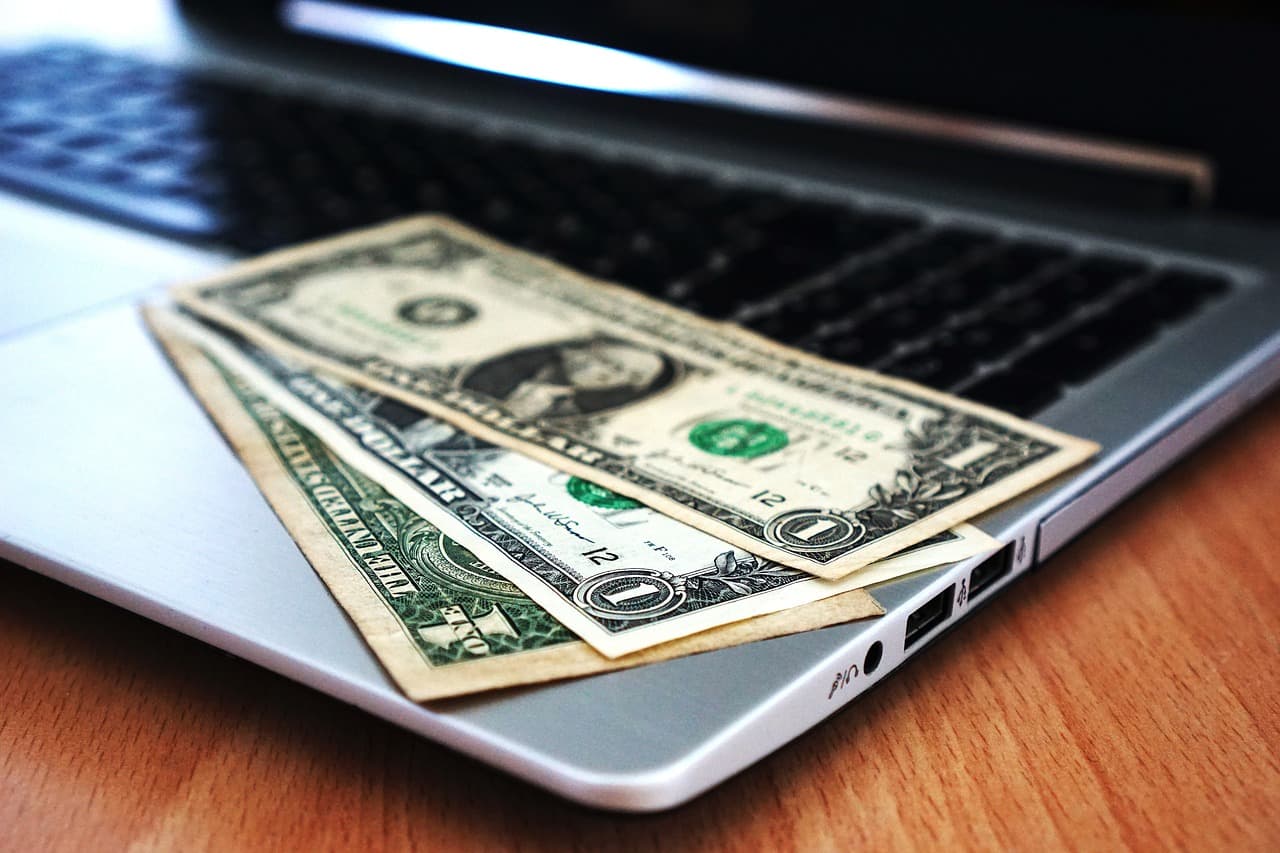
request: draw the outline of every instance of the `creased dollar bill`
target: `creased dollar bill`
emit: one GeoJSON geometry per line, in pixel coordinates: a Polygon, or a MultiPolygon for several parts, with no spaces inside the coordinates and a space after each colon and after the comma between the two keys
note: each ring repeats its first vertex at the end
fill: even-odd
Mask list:
{"type": "Polygon", "coordinates": [[[865,590],[854,590],[786,612],[744,621],[613,660],[596,653],[516,588],[372,480],[344,462],[323,443],[240,378],[187,342],[163,331],[158,332],[167,352],[234,448],[295,541],[401,689],[413,700],[424,701],[504,687],[616,670],[877,615],[884,612],[865,590]]]}
{"type": "Polygon", "coordinates": [[[596,282],[438,217],[418,217],[265,256],[173,293],[187,307],[276,351],[383,394],[398,398],[467,431],[638,501],[756,555],[834,579],[918,543],[1089,458],[1098,446],[919,385],[832,363],[772,343],[731,324],[708,321],[617,286],[596,282]]]}
{"type": "Polygon", "coordinates": [[[905,574],[995,549],[995,542],[975,528],[963,525],[839,580],[825,580],[757,558],[608,490],[508,450],[488,444],[408,406],[307,371],[240,338],[159,308],[150,308],[146,316],[156,331],[193,340],[314,434],[347,463],[378,483],[412,510],[461,543],[606,656],[614,657],[746,618],[790,608],[905,574]]]}

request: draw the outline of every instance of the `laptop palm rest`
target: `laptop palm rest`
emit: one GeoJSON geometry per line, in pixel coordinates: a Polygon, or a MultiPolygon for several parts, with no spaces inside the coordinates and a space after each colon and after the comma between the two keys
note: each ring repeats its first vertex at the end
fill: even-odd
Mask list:
{"type": "MultiPolygon", "coordinates": [[[[726,765],[746,766],[781,743],[747,731],[760,714],[776,714],[797,683],[822,680],[822,689],[810,689],[811,711],[784,715],[796,733],[830,712],[825,689],[831,657],[873,622],[830,629],[598,677],[423,707],[403,699],[303,558],[250,479],[147,335],[133,307],[125,305],[73,319],[53,328],[0,343],[0,433],[8,439],[0,448],[0,556],[25,565],[274,670],[564,794],[614,808],[653,808],[677,802],[726,776],[726,765]]],[[[927,585],[932,572],[895,585],[895,600],[927,585]]]]}

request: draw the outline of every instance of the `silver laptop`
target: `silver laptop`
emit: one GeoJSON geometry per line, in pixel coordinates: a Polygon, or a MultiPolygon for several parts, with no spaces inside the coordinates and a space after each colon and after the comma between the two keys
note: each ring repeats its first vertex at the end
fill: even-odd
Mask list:
{"type": "Polygon", "coordinates": [[[145,615],[579,802],[620,810],[662,810],[697,795],[840,710],[1023,575],[1046,562],[1074,536],[1274,386],[1280,371],[1280,175],[1272,161],[1280,135],[1257,116],[1252,92],[1280,69],[1267,45],[1280,21],[1155,4],[1062,4],[1038,13],[999,3],[857,5],[840,13],[800,3],[395,2],[139,2],[132,17],[107,4],[6,14],[0,35],[0,401],[0,556],[145,615]],[[443,211],[509,241],[704,314],[735,320],[796,347],[944,388],[1102,443],[1094,463],[978,520],[1004,546],[998,553],[875,586],[885,617],[587,679],[421,706],[398,693],[139,323],[134,302],[242,255],[423,209],[443,211]]]}

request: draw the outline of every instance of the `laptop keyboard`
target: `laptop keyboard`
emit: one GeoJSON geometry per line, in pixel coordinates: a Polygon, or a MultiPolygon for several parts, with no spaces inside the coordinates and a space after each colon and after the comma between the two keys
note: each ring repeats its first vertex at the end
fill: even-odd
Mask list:
{"type": "Polygon", "coordinates": [[[593,276],[613,280],[709,317],[734,320],[773,339],[832,359],[897,375],[1028,417],[1228,290],[1230,281],[1215,273],[1155,265],[1138,257],[1099,254],[931,220],[922,215],[808,198],[482,132],[336,104],[295,93],[265,90],[74,46],[53,45],[0,56],[0,183],[175,236],[256,252],[411,213],[435,210],[593,276]]]}

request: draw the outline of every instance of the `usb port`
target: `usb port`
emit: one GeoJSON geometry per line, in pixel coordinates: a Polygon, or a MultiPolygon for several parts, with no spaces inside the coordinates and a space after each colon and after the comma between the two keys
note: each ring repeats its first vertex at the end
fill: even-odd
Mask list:
{"type": "Polygon", "coordinates": [[[969,597],[972,601],[982,592],[1001,578],[1008,574],[1012,566],[1013,546],[1012,542],[974,568],[969,577],[969,597]]]}
{"type": "Polygon", "coordinates": [[[951,615],[955,587],[953,583],[940,593],[913,612],[907,619],[904,648],[908,648],[935,627],[943,622],[951,615]]]}

